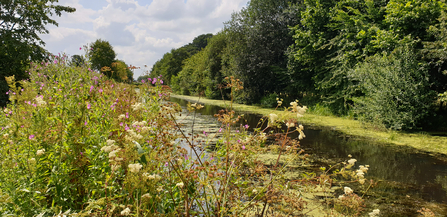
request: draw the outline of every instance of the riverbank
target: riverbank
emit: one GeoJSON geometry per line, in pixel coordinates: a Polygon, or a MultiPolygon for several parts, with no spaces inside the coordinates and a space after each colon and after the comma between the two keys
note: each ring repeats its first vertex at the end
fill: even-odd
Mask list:
{"type": "MultiPolygon", "coordinates": [[[[447,137],[441,136],[434,136],[423,132],[417,133],[408,133],[388,130],[386,131],[380,130],[359,121],[340,117],[315,115],[310,112],[307,112],[304,117],[299,120],[302,124],[330,127],[335,130],[351,136],[366,137],[377,141],[400,146],[407,146],[412,147],[421,152],[428,152],[432,155],[439,157],[446,157],[441,155],[447,155],[447,137]]],[[[281,114],[281,109],[276,110],[267,108],[262,108],[258,106],[252,106],[233,103],[233,109],[240,112],[247,112],[265,115],[272,113],[281,114]]],[[[218,100],[214,100],[190,96],[171,94],[171,97],[202,103],[224,107],[229,106],[229,101],[218,100]]]]}

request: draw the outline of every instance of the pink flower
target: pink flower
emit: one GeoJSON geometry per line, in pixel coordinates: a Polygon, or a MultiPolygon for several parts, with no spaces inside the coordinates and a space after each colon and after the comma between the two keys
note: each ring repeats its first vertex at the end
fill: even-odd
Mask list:
{"type": "Polygon", "coordinates": [[[90,109],[91,108],[91,104],[87,103],[87,109],[90,109]]]}
{"type": "Polygon", "coordinates": [[[129,115],[127,111],[126,114],[126,118],[129,118],[129,115]]]}
{"type": "Polygon", "coordinates": [[[29,138],[30,140],[35,138],[35,135],[30,135],[29,138]]]}
{"type": "Polygon", "coordinates": [[[80,47],[79,50],[82,50],[82,47],[80,47]]]}
{"type": "Polygon", "coordinates": [[[90,93],[94,88],[92,85],[90,88],[90,93]]]}
{"type": "Polygon", "coordinates": [[[86,120],[84,124],[86,125],[84,126],[87,126],[88,122],[86,120]]]}
{"type": "Polygon", "coordinates": [[[152,83],[153,84],[155,84],[157,80],[157,78],[153,78],[152,83]]]}
{"type": "Polygon", "coordinates": [[[245,146],[243,144],[242,149],[245,150],[245,146]]]}
{"type": "Polygon", "coordinates": [[[246,124],[244,127],[247,129],[249,128],[249,125],[246,124]]]}
{"type": "Polygon", "coordinates": [[[220,132],[218,133],[222,132],[222,128],[220,128],[218,132],[220,132]]]}
{"type": "Polygon", "coordinates": [[[103,91],[102,87],[100,90],[99,88],[99,92],[102,93],[103,91]]]}
{"type": "Polygon", "coordinates": [[[160,83],[163,84],[163,80],[160,79],[160,83]]]}

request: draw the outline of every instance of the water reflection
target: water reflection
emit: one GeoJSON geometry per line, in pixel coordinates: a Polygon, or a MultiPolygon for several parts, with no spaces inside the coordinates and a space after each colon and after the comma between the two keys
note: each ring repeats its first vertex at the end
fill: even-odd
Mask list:
{"type": "MultiPolygon", "coordinates": [[[[395,182],[400,183],[398,189],[380,189],[383,191],[390,191],[399,194],[416,196],[428,201],[435,201],[441,203],[447,202],[447,162],[436,158],[425,153],[422,153],[412,148],[393,145],[381,144],[371,140],[347,137],[326,127],[321,127],[305,126],[306,139],[301,140],[301,146],[309,153],[313,153],[326,158],[338,161],[347,160],[350,153],[357,161],[357,165],[370,165],[370,169],[366,177],[376,180],[383,180],[382,187],[396,186],[395,182]]],[[[261,116],[245,113],[244,120],[240,123],[250,125],[251,127],[256,126],[261,116]]],[[[217,113],[222,107],[205,105],[204,108],[198,111],[203,115],[212,115],[217,113]]],[[[174,98],[170,101],[178,103],[182,106],[186,106],[187,101],[174,98]]],[[[290,137],[297,137],[299,134],[292,135],[290,137]]]]}

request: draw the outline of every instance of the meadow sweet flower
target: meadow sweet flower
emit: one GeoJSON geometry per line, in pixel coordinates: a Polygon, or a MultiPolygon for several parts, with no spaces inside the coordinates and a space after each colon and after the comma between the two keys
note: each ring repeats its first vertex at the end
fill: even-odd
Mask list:
{"type": "Polygon", "coordinates": [[[107,145],[111,146],[112,145],[115,143],[115,140],[108,140],[106,141],[107,145]]]}
{"type": "Polygon", "coordinates": [[[349,187],[344,187],[344,193],[347,194],[352,194],[353,192],[353,190],[349,187]]]}
{"type": "Polygon", "coordinates": [[[39,149],[41,150],[37,150],[36,155],[39,156],[43,155],[45,153],[45,149],[39,149]]]}
{"type": "Polygon", "coordinates": [[[153,197],[148,193],[144,194],[140,197],[143,199],[150,199],[153,197]]]}
{"type": "Polygon", "coordinates": [[[357,160],[355,159],[351,159],[349,161],[348,159],[348,163],[351,165],[354,165],[357,160]]]}
{"type": "Polygon", "coordinates": [[[32,164],[36,163],[36,159],[34,158],[32,158],[27,161],[31,164],[32,164]]]}
{"type": "Polygon", "coordinates": [[[184,187],[184,183],[182,182],[178,183],[177,182],[176,186],[182,188],[184,187]]]}
{"type": "Polygon", "coordinates": [[[371,217],[378,217],[380,214],[380,210],[379,209],[375,209],[370,213],[367,214],[371,217]]]}
{"type": "Polygon", "coordinates": [[[118,118],[119,120],[127,118],[126,117],[126,115],[122,114],[118,116],[118,118]]]}
{"type": "Polygon", "coordinates": [[[122,212],[121,210],[121,215],[122,215],[126,216],[130,214],[131,210],[128,208],[124,209],[122,212]]]}
{"type": "Polygon", "coordinates": [[[104,146],[101,148],[101,151],[107,152],[111,152],[119,148],[119,147],[113,144],[112,145],[104,146]]]}
{"type": "Polygon", "coordinates": [[[269,124],[274,124],[278,118],[278,115],[277,115],[273,113],[269,114],[269,124]]]}
{"type": "Polygon", "coordinates": [[[142,165],[138,163],[136,164],[129,164],[128,167],[130,172],[134,173],[138,173],[142,167],[142,165]]]}

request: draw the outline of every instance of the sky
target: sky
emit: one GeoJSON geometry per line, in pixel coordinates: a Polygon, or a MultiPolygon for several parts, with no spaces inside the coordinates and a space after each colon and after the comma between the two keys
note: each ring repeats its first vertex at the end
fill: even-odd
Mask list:
{"type": "Polygon", "coordinates": [[[209,33],[216,34],[224,27],[223,23],[230,20],[232,12],[237,12],[247,5],[248,0],[60,0],[57,4],[77,8],[75,13],[63,13],[61,17],[52,17],[59,23],[58,27],[51,25],[46,26],[50,33],[41,35],[41,39],[46,43],[45,48],[53,54],[62,53],[69,55],[84,55],[84,51],[79,47],[92,43],[98,39],[109,41],[117,55],[117,59],[123,60],[129,65],[141,67],[141,69],[134,71],[134,79],[148,72],[154,63],[173,48],[178,48],[191,42],[196,36],[209,33]]]}

